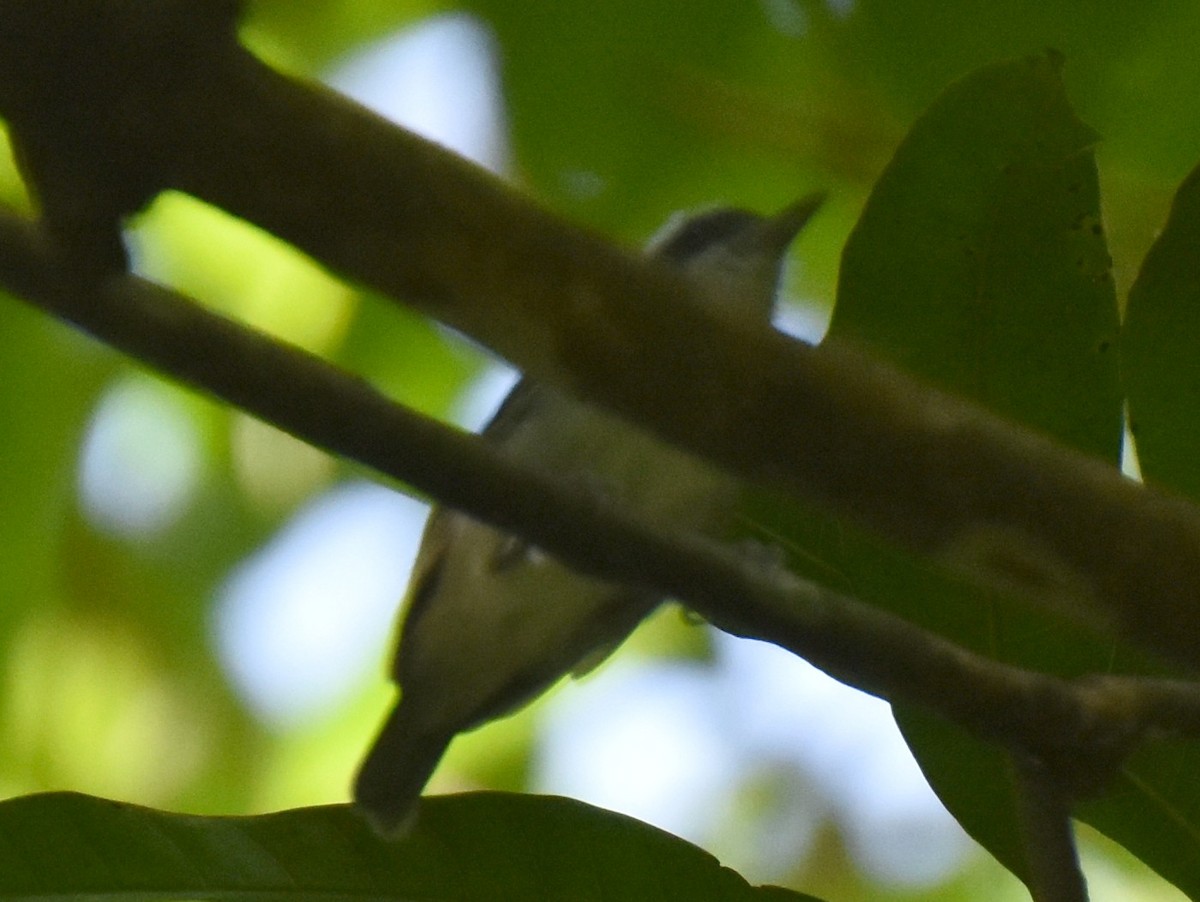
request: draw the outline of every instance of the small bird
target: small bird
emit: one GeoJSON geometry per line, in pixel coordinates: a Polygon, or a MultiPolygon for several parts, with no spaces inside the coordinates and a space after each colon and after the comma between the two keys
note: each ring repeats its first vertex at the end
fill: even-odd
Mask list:
{"type": "MultiPolygon", "coordinates": [[[[578,574],[524,541],[450,509],[435,507],[429,516],[405,600],[402,629],[391,673],[402,693],[360,769],[354,787],[355,804],[382,835],[401,836],[412,826],[420,794],[454,736],[519,708],[569,672],[577,675],[600,663],[663,599],[650,592],[578,574]]],[[[562,479],[592,486],[603,496],[675,528],[713,534],[731,520],[738,494],[737,479],[611,414],[581,402],[554,387],[524,379],[512,390],[482,434],[510,456],[562,479]]],[[[813,194],[768,217],[729,207],[669,221],[647,248],[648,254],[680,269],[707,301],[734,315],[769,323],[787,248],[823,199],[813,194]]]]}

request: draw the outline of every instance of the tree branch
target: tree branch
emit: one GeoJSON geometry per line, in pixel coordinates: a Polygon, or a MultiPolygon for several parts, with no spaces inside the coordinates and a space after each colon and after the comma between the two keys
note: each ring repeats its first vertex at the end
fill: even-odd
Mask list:
{"type": "Polygon", "coordinates": [[[349,458],[413,486],[498,527],[521,534],[582,572],[638,584],[687,602],[699,613],[731,632],[772,641],[799,654],[838,679],[886,699],[921,704],[983,738],[1026,750],[1041,760],[1063,764],[1058,778],[1070,781],[1083,772],[1098,786],[1145,734],[1200,735],[1200,690],[1189,682],[1105,676],[1066,681],[991,661],[888,613],[805,582],[785,570],[766,567],[704,538],[668,534],[588,492],[558,484],[501,456],[491,445],[395,404],[361,380],[312,355],[217,316],[180,295],[131,276],[118,276],[89,289],[62,268],[59,248],[32,225],[11,214],[0,214],[0,282],[6,289],[165,374],[245,410],[310,443],[349,458]]]}
{"type": "Polygon", "coordinates": [[[49,228],[81,257],[103,261],[112,220],[166,187],[179,188],[269,229],[339,272],[401,298],[490,346],[538,379],[558,384],[758,482],[822,504],[978,581],[1003,586],[1146,645],[1194,668],[1200,661],[1200,512],[1184,502],[1132,484],[1113,469],[935,390],[853,349],[829,343],[815,349],[767,330],[727,323],[704,308],[678,274],[614,248],[592,233],[560,221],[471,164],[380,119],[328,90],[280,75],[250,56],[234,39],[231,0],[159,3],[149,28],[146,5],[110,0],[60,0],[64,21],[88,13],[88,53],[79,52],[78,27],[51,27],[44,0],[6,0],[0,61],[47,60],[47,66],[0,65],[0,106],[40,196],[64,201],[44,206],[49,228]]]}
{"type": "Polygon", "coordinates": [[[1021,753],[1014,753],[1011,757],[1017,784],[1019,815],[1029,868],[1026,880],[1033,902],[1088,902],[1088,892],[1085,878],[1080,867],[1068,802],[1054,776],[1037,760],[1021,753]]]}

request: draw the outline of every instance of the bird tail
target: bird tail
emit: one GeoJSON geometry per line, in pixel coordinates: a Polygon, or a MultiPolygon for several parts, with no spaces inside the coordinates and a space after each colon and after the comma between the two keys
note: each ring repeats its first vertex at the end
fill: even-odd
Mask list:
{"type": "Polygon", "coordinates": [[[386,721],[356,776],[353,793],[355,806],[363,813],[377,832],[390,838],[401,838],[413,828],[420,795],[453,736],[430,736],[415,730],[401,703],[395,707],[386,721]]]}

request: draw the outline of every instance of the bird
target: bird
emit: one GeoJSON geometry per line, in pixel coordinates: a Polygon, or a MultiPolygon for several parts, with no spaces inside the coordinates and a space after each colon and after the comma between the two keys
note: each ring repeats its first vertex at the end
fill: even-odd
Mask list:
{"type": "MultiPolygon", "coordinates": [[[[443,506],[432,507],[401,608],[401,626],[391,674],[401,693],[356,774],[353,804],[382,836],[405,836],[415,823],[420,794],[454,737],[522,707],[569,672],[578,676],[601,662],[664,600],[652,592],[580,574],[528,542],[443,506]]],[[[514,387],[481,434],[505,455],[555,477],[584,485],[656,522],[710,535],[727,526],[736,506],[739,486],[736,478],[612,414],[576,399],[557,387],[525,378],[514,387]]],[[[770,323],[788,246],[822,203],[822,195],[810,195],[769,217],[729,206],[673,217],[646,246],[647,255],[677,269],[704,300],[735,316],[770,323]]]]}

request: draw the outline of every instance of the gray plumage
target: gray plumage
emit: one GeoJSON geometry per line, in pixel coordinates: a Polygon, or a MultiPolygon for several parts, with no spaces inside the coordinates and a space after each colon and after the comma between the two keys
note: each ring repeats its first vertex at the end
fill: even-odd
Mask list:
{"type": "MultiPolygon", "coordinates": [[[[359,770],[354,789],[355,803],[383,833],[400,834],[412,823],[420,793],[454,736],[521,706],[570,671],[594,665],[621,642],[663,599],[642,591],[580,575],[518,539],[449,509],[435,507],[427,524],[404,606],[403,626],[391,674],[403,693],[359,770]]],[[[602,410],[583,404],[557,389],[525,380],[515,387],[483,433],[508,455],[568,481],[574,480],[677,529],[713,532],[732,514],[738,488],[734,478],[602,410]]],[[[771,218],[733,209],[714,210],[669,225],[648,251],[678,267],[715,303],[727,305],[739,315],[768,320],[773,308],[782,261],[788,244],[820,204],[816,197],[804,199],[771,218]]]]}

